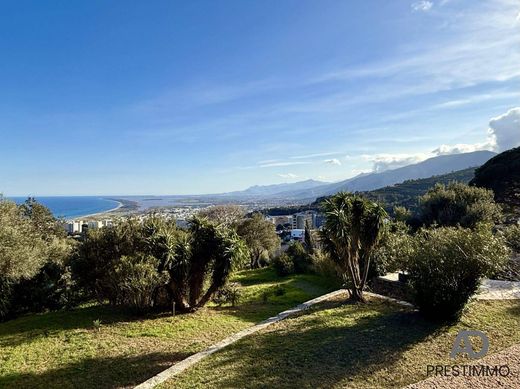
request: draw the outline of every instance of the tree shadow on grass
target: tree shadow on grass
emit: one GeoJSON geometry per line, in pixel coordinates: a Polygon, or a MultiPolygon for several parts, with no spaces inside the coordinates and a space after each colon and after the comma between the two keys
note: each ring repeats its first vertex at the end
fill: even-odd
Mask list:
{"type": "Polygon", "coordinates": [[[61,368],[40,373],[28,373],[12,374],[0,376],[0,388],[58,388],[62,389],[73,388],[89,389],[133,387],[141,383],[177,362],[188,357],[190,353],[173,353],[151,353],[138,356],[126,357],[111,357],[86,359],[79,362],[68,364],[61,368]]]}
{"type": "MultiPolygon", "coordinates": [[[[276,388],[291,387],[329,387],[345,380],[349,381],[364,373],[368,378],[371,372],[377,371],[393,364],[405,350],[442,329],[441,325],[428,322],[417,313],[403,310],[376,302],[377,308],[359,306],[360,310],[365,310],[361,315],[352,311],[351,317],[341,308],[328,310],[323,314],[303,316],[295,320],[289,320],[266,331],[244,339],[219,353],[213,358],[207,361],[201,368],[211,372],[214,368],[223,373],[218,376],[213,375],[214,379],[213,386],[221,387],[276,388]]],[[[321,308],[332,307],[331,302],[321,308]]]]}
{"type": "Polygon", "coordinates": [[[25,315],[6,322],[0,323],[0,347],[5,346],[16,346],[42,336],[51,336],[61,331],[80,329],[94,329],[94,321],[99,320],[104,325],[122,322],[130,322],[159,317],[166,315],[164,314],[158,314],[138,315],[132,314],[121,308],[105,305],[93,305],[80,307],[70,310],[65,310],[35,314],[25,315]]]}

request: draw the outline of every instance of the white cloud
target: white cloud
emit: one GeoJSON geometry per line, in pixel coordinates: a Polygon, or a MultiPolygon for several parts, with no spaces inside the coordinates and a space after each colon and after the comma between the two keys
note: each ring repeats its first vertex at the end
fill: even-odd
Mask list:
{"type": "Polygon", "coordinates": [[[286,173],[284,174],[278,174],[279,177],[286,179],[295,179],[301,177],[297,175],[292,173],[286,173]]]}
{"type": "Polygon", "coordinates": [[[298,162],[294,161],[296,162],[279,162],[261,163],[258,165],[260,168],[277,167],[290,166],[297,165],[301,165],[310,164],[310,162],[298,162]]]}
{"type": "Polygon", "coordinates": [[[342,165],[340,161],[336,158],[331,158],[333,159],[327,159],[323,161],[327,164],[328,164],[340,166],[342,165]]]}
{"type": "Polygon", "coordinates": [[[292,156],[289,158],[294,159],[310,159],[320,157],[322,157],[335,155],[342,154],[338,152],[324,152],[322,153],[317,153],[304,155],[292,156]]]}
{"type": "Polygon", "coordinates": [[[486,142],[482,143],[468,144],[460,144],[450,145],[444,144],[439,146],[439,147],[432,151],[432,153],[438,156],[441,155],[446,155],[455,154],[466,153],[483,150],[493,150],[495,147],[493,140],[491,138],[486,142]]]}
{"type": "Polygon", "coordinates": [[[496,145],[497,151],[504,151],[508,149],[520,146],[520,107],[516,107],[511,109],[506,113],[491,119],[489,125],[489,131],[496,145]]]}
{"type": "Polygon", "coordinates": [[[425,0],[421,0],[411,4],[411,6],[412,10],[416,12],[419,11],[425,12],[430,10],[433,6],[433,2],[425,0]]]}
{"type": "Polygon", "coordinates": [[[429,154],[419,153],[417,154],[386,154],[364,155],[363,154],[362,158],[373,163],[373,172],[381,172],[398,168],[417,163],[429,157],[429,154]]]}

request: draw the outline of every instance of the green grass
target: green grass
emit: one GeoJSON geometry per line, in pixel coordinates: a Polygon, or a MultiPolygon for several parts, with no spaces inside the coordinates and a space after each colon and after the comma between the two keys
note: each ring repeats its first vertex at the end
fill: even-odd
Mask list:
{"type": "Polygon", "coordinates": [[[165,314],[143,317],[136,317],[108,306],[90,305],[73,310],[26,316],[0,324],[0,387],[33,388],[102,388],[131,387],[151,377],[174,363],[191,355],[232,334],[293,306],[331,290],[333,286],[321,277],[314,275],[297,275],[281,279],[270,269],[238,272],[232,280],[243,284],[241,302],[235,307],[224,307],[209,306],[193,314],[178,315],[174,317],[165,314]],[[274,295],[275,288],[284,288],[284,294],[279,296],[274,295]],[[94,323],[95,319],[102,321],[99,329],[94,323]],[[264,296],[267,292],[267,302],[264,296]]]}
{"type": "Polygon", "coordinates": [[[367,305],[341,304],[339,300],[324,303],[312,309],[309,313],[287,319],[242,340],[200,362],[179,376],[168,381],[160,388],[204,388],[208,387],[227,388],[335,388],[399,388],[426,378],[426,365],[431,364],[450,364],[449,354],[457,332],[461,329],[477,329],[485,332],[490,340],[490,353],[494,353],[520,341],[520,303],[513,301],[472,302],[459,324],[452,326],[440,326],[424,320],[419,314],[402,307],[372,298],[367,305]]]}

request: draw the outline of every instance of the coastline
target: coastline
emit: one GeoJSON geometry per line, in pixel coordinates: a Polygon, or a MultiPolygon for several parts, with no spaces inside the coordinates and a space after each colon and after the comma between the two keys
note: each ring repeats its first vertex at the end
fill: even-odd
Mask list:
{"type": "Polygon", "coordinates": [[[124,206],[124,205],[121,201],[112,199],[106,199],[109,200],[114,201],[118,203],[118,204],[115,208],[108,210],[100,212],[85,215],[79,216],[74,217],[76,218],[66,220],[74,220],[79,219],[88,218],[101,215],[110,213],[118,210],[124,206]]]}

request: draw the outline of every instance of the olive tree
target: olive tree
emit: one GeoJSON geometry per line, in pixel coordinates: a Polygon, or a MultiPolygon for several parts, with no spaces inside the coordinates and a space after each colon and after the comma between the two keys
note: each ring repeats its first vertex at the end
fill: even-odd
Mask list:
{"type": "Polygon", "coordinates": [[[480,223],[492,224],[500,220],[501,216],[501,210],[498,204],[495,203],[492,191],[484,188],[472,187],[462,183],[452,182],[447,185],[441,184],[437,184],[419,199],[419,219],[422,225],[428,226],[432,225],[443,226],[455,226],[460,225],[461,227],[474,228],[480,223]]]}
{"type": "Polygon", "coordinates": [[[257,213],[250,218],[244,220],[238,225],[237,230],[238,233],[246,243],[250,254],[250,264],[251,268],[257,268],[261,266],[260,259],[265,255],[272,257],[279,248],[280,246],[280,239],[276,233],[274,224],[265,219],[262,215],[257,213]]]}

